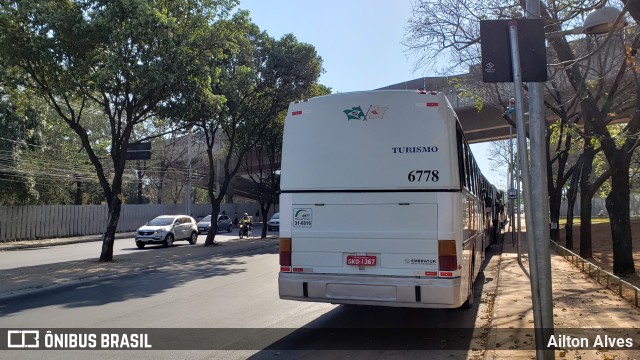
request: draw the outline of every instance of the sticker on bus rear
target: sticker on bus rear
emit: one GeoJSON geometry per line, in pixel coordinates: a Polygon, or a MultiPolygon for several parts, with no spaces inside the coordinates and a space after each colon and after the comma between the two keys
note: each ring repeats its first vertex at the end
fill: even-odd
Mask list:
{"type": "Polygon", "coordinates": [[[293,227],[312,227],[312,208],[293,208],[293,227]]]}

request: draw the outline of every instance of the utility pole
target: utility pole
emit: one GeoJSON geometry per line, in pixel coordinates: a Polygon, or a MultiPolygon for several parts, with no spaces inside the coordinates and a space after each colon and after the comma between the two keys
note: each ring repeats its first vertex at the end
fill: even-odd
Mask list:
{"type": "MultiPolygon", "coordinates": [[[[538,283],[541,317],[541,325],[543,332],[543,339],[548,339],[554,332],[553,314],[551,264],[549,242],[549,200],[547,182],[546,151],[544,101],[543,95],[544,91],[543,82],[530,82],[529,87],[529,125],[531,144],[531,167],[532,181],[530,191],[536,196],[531,196],[532,204],[529,208],[536,208],[536,212],[528,212],[526,216],[534,218],[534,228],[527,228],[527,234],[532,230],[535,243],[536,256],[534,265],[537,267],[538,283]]],[[[534,19],[540,19],[540,0],[526,0],[526,8],[527,18],[534,19]]],[[[553,359],[554,355],[553,350],[538,350],[538,358],[553,359]]]]}
{"type": "Polygon", "coordinates": [[[545,350],[545,339],[549,339],[553,332],[553,318],[549,240],[549,210],[547,185],[545,127],[543,92],[543,84],[547,79],[547,68],[544,23],[540,16],[540,0],[526,0],[527,19],[481,20],[480,27],[483,40],[481,44],[483,77],[483,82],[513,82],[515,93],[516,126],[518,141],[518,155],[524,196],[526,231],[536,345],[536,355],[538,359],[551,359],[555,356],[552,350],[545,350]],[[529,82],[529,134],[532,141],[528,148],[524,118],[524,97],[523,82],[529,82]],[[525,51],[525,57],[520,56],[521,51],[525,51]]]}
{"type": "MultiPolygon", "coordinates": [[[[521,222],[520,213],[520,184],[519,167],[514,159],[513,148],[513,126],[510,126],[509,130],[510,134],[509,135],[510,147],[509,151],[510,155],[509,166],[510,166],[509,189],[509,198],[510,224],[512,239],[512,244],[515,241],[517,253],[517,260],[520,265],[522,264],[520,245],[520,233],[521,231],[520,226],[521,222]],[[517,227],[515,217],[516,211],[514,203],[518,205],[517,214],[517,227]],[[517,191],[514,184],[514,183],[514,178],[517,183],[517,191]]],[[[513,103],[515,104],[515,99],[513,99],[513,103]]]]}
{"type": "Polygon", "coordinates": [[[187,137],[188,144],[187,145],[187,152],[188,156],[187,163],[187,170],[188,172],[187,177],[187,181],[185,195],[185,202],[186,206],[185,210],[187,215],[191,216],[191,206],[192,198],[191,200],[192,180],[192,145],[191,147],[192,139],[191,137],[192,131],[190,127],[187,137]]]}
{"type": "MultiPolygon", "coordinates": [[[[544,359],[544,339],[542,330],[543,328],[539,292],[536,244],[533,231],[535,224],[533,223],[534,217],[530,215],[533,209],[532,204],[531,181],[529,162],[529,158],[527,150],[527,142],[524,117],[524,96],[518,39],[518,29],[517,22],[514,20],[509,22],[509,33],[511,48],[513,78],[516,103],[516,126],[518,142],[518,154],[520,167],[520,171],[522,178],[525,207],[526,238],[527,237],[530,274],[530,280],[532,292],[532,301],[535,331],[536,353],[537,359],[544,359]]],[[[518,216],[518,228],[520,228],[520,216],[518,216]]]]}
{"type": "Polygon", "coordinates": [[[140,162],[140,160],[136,160],[136,186],[137,200],[137,204],[142,204],[143,202],[142,189],[142,180],[143,182],[142,170],[140,162]]]}

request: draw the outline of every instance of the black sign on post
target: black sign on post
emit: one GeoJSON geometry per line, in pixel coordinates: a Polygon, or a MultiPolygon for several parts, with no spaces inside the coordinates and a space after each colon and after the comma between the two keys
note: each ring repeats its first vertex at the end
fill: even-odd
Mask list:
{"type": "Polygon", "coordinates": [[[513,82],[513,76],[509,30],[509,22],[516,21],[521,65],[522,82],[547,82],[547,67],[544,26],[542,19],[508,19],[506,20],[480,20],[482,66],[483,82],[513,82]]]}
{"type": "Polygon", "coordinates": [[[129,144],[127,149],[126,160],[149,160],[151,157],[151,143],[143,143],[137,142],[129,144]]]}

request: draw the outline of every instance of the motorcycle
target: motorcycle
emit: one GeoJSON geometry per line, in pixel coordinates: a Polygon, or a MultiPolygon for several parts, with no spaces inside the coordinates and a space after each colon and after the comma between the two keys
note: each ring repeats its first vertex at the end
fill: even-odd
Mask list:
{"type": "Polygon", "coordinates": [[[247,237],[248,238],[251,234],[251,225],[240,224],[239,237],[241,240],[243,237],[247,237]]]}

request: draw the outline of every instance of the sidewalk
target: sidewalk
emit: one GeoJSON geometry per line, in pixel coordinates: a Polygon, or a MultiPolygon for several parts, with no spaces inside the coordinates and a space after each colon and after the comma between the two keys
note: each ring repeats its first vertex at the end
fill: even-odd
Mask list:
{"type": "MultiPolygon", "coordinates": [[[[554,328],[556,335],[580,333],[592,334],[594,329],[604,329],[603,335],[607,334],[607,329],[624,329],[634,334],[634,338],[638,339],[640,331],[640,310],[597,283],[552,250],[551,259],[554,328]]],[[[532,336],[534,325],[529,277],[529,266],[527,256],[527,246],[525,236],[521,236],[522,268],[518,262],[516,247],[512,245],[510,234],[506,234],[501,258],[500,271],[491,330],[497,330],[490,335],[485,359],[536,359],[535,341],[532,336]]],[[[555,359],[640,359],[640,343],[636,342],[633,350],[593,350],[571,349],[555,350],[555,359]]]]}

